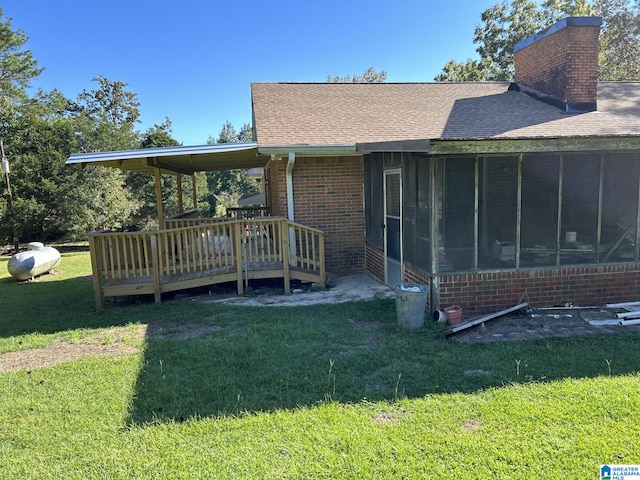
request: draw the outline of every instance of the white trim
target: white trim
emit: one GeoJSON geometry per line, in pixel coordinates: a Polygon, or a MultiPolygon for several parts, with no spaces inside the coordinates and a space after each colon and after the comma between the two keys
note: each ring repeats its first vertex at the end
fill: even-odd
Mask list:
{"type": "Polygon", "coordinates": [[[158,158],[172,156],[180,156],[230,152],[250,150],[258,148],[258,144],[255,141],[250,143],[238,143],[216,144],[193,146],[178,146],[140,149],[117,151],[82,153],[77,153],[70,155],[65,164],[76,164],[146,158],[158,158]]]}
{"type": "Polygon", "coordinates": [[[301,145],[258,146],[258,153],[263,154],[283,157],[288,156],[290,152],[295,152],[296,156],[300,157],[311,156],[336,156],[361,155],[362,153],[356,151],[356,144],[322,145],[301,145]]]}

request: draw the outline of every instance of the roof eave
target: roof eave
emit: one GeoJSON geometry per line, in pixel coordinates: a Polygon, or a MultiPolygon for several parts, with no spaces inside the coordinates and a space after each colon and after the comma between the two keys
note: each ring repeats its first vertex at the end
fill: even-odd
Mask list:
{"type": "Polygon", "coordinates": [[[616,151],[635,151],[640,149],[640,136],[631,135],[613,136],[533,137],[469,139],[450,139],[432,140],[430,153],[434,155],[463,154],[508,154],[516,152],[520,153],[567,152],[616,151]]]}
{"type": "Polygon", "coordinates": [[[299,144],[284,144],[280,145],[258,146],[258,153],[261,154],[275,156],[285,156],[291,153],[295,153],[298,157],[332,156],[345,156],[362,155],[356,148],[356,144],[341,144],[321,145],[299,144]]]}
{"type": "Polygon", "coordinates": [[[150,173],[157,169],[167,173],[191,174],[197,171],[208,170],[225,170],[235,168],[245,169],[255,167],[263,167],[267,159],[261,159],[257,151],[258,143],[252,142],[233,144],[216,144],[197,146],[187,146],[152,148],[121,151],[81,153],[72,154],[66,161],[66,165],[75,165],[81,168],[91,165],[109,167],[145,173],[150,173]]]}

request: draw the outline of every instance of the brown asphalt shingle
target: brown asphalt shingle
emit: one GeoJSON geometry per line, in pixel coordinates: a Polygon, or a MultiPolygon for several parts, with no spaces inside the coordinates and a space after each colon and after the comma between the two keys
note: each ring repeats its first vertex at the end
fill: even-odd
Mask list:
{"type": "Polygon", "coordinates": [[[522,93],[508,91],[509,82],[465,82],[461,83],[391,83],[369,84],[337,83],[256,83],[252,85],[252,102],[258,143],[262,146],[305,144],[310,145],[331,145],[389,141],[428,139],[547,138],[593,136],[640,136],[640,82],[605,82],[598,85],[598,111],[581,114],[568,114],[557,108],[536,100],[522,93]]]}

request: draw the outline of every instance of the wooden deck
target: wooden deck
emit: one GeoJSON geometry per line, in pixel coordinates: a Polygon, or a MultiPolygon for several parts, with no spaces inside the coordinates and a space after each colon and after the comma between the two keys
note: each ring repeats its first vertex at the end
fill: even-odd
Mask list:
{"type": "Polygon", "coordinates": [[[89,238],[96,308],[101,310],[104,297],[153,294],[156,302],[160,302],[162,293],[227,282],[236,282],[238,295],[242,295],[245,285],[250,279],[271,278],[284,278],[285,294],[289,294],[290,280],[295,279],[325,285],[324,237],[321,231],[300,225],[282,218],[267,217],[258,219],[242,220],[185,218],[165,221],[166,229],[154,232],[102,233],[89,234],[89,238]]]}

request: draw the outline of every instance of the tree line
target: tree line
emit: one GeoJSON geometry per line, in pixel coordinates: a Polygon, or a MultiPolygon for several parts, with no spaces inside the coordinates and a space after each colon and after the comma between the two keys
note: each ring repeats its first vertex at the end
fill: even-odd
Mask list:
{"type": "MultiPolygon", "coordinates": [[[[76,98],[67,98],[58,90],[28,94],[30,84],[42,71],[32,53],[24,47],[28,37],[24,32],[12,28],[11,19],[4,17],[0,7],[0,135],[10,168],[11,183],[0,184],[0,246],[10,244],[15,232],[22,242],[37,240],[45,241],[83,238],[88,231],[133,228],[154,228],[156,214],[154,181],[151,176],[98,167],[87,167],[81,170],[64,166],[70,153],[106,151],[172,146],[180,144],[171,136],[171,122],[168,118],[143,132],[137,128],[140,121],[139,101],[136,94],[128,90],[126,83],[100,76],[93,79],[95,86],[78,94],[76,98]]],[[[640,0],[545,0],[540,3],[530,0],[513,0],[499,3],[481,13],[481,24],[476,27],[473,40],[479,58],[462,61],[450,60],[434,80],[441,81],[469,81],[508,80],[513,78],[513,46],[519,41],[567,16],[598,15],[604,17],[601,33],[600,80],[640,80],[640,0]]],[[[257,188],[239,169],[196,176],[198,205],[185,204],[185,208],[198,208],[202,215],[220,214],[223,207],[234,206],[240,196],[257,192],[257,188]]],[[[216,138],[209,137],[208,144],[252,141],[251,126],[245,123],[239,132],[227,121],[216,138]]],[[[177,202],[177,180],[175,175],[162,175],[163,199],[166,215],[174,215],[177,202]]],[[[360,75],[327,77],[327,82],[385,82],[388,73],[370,68],[360,75]]],[[[185,182],[185,200],[191,201],[191,182],[185,182]]]]}

